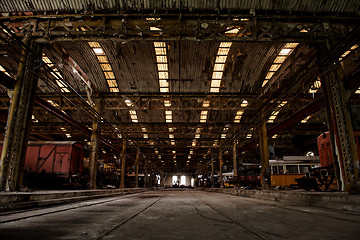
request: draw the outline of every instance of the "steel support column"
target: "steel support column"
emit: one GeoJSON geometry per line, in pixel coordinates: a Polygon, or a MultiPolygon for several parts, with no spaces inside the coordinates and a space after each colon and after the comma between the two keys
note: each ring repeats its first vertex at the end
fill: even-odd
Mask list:
{"type": "Polygon", "coordinates": [[[222,155],[222,151],[220,148],[219,153],[219,163],[220,169],[219,174],[220,188],[223,188],[224,187],[223,178],[223,160],[222,155]]]}
{"type": "Polygon", "coordinates": [[[37,77],[34,73],[40,64],[41,56],[41,49],[39,45],[32,42],[28,39],[24,44],[28,47],[22,51],[22,55],[17,75],[17,80],[15,84],[14,94],[13,94],[9,113],[1,158],[0,190],[7,191],[12,191],[19,190],[22,183],[26,152],[32,113],[34,100],[37,84],[37,77]]]}
{"type": "Polygon", "coordinates": [[[148,187],[147,186],[148,176],[148,167],[147,169],[148,165],[147,161],[145,158],[144,165],[144,188],[148,187]]]}
{"type": "MultiPolygon", "coordinates": [[[[334,160],[341,164],[335,163],[336,174],[337,172],[343,180],[342,182],[341,189],[347,192],[353,193],[354,192],[360,192],[359,159],[357,155],[355,139],[347,100],[346,96],[347,94],[342,81],[343,77],[343,72],[340,65],[340,64],[329,66],[322,78],[323,89],[326,99],[327,111],[331,114],[327,114],[331,137],[333,147],[337,148],[338,158],[334,160]]],[[[334,152],[333,156],[337,156],[334,152]]]]}
{"type": "Polygon", "coordinates": [[[259,128],[259,140],[260,144],[261,162],[261,174],[262,188],[265,189],[269,189],[271,182],[270,176],[269,159],[268,141],[267,136],[266,125],[265,121],[263,121],[259,128]]]}
{"type": "Polygon", "coordinates": [[[120,188],[125,188],[125,176],[126,170],[125,172],[126,164],[126,140],[127,139],[123,138],[123,142],[121,156],[121,175],[120,188]]]}
{"type": "Polygon", "coordinates": [[[215,183],[214,170],[215,166],[214,165],[214,155],[212,151],[211,153],[211,181],[212,187],[215,187],[215,183]]]}
{"type": "MultiPolygon", "coordinates": [[[[88,188],[91,189],[96,189],[97,168],[98,168],[99,147],[100,132],[101,126],[101,119],[96,117],[93,121],[92,128],[91,143],[91,147],[89,159],[89,169],[88,188]]],[[[94,102],[95,106],[94,107],[95,110],[100,113],[101,111],[101,100],[97,98],[94,102]]]]}
{"type": "Polygon", "coordinates": [[[238,140],[234,139],[233,142],[233,167],[234,177],[237,177],[238,176],[237,167],[237,157],[236,142],[238,140]]]}
{"type": "Polygon", "coordinates": [[[139,164],[140,148],[138,149],[137,150],[135,164],[135,188],[138,188],[139,187],[138,182],[138,178],[139,164]]]}

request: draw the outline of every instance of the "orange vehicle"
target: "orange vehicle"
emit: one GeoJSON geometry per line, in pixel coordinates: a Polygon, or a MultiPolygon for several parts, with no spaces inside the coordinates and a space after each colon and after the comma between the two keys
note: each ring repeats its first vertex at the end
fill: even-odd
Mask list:
{"type": "MultiPolygon", "coordinates": [[[[301,187],[307,190],[313,189],[318,190],[326,190],[331,189],[336,190],[335,174],[334,161],[332,153],[330,136],[329,132],[325,132],[318,137],[317,140],[319,152],[320,164],[320,168],[311,169],[308,176],[301,178],[297,180],[301,187]]],[[[357,148],[357,154],[360,158],[360,132],[354,132],[355,140],[357,148]]]]}

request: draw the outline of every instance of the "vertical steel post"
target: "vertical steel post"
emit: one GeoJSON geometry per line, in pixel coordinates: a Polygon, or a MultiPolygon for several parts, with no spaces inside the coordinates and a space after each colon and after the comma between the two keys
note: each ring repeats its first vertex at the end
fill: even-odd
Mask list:
{"type": "Polygon", "coordinates": [[[26,152],[34,100],[37,84],[37,77],[35,74],[36,68],[40,66],[41,56],[41,50],[40,45],[32,42],[28,39],[25,42],[26,48],[22,52],[21,60],[19,66],[16,83],[8,117],[1,159],[0,186],[0,190],[5,191],[12,191],[19,190],[22,184],[23,174],[24,169],[26,152]]]}
{"type": "Polygon", "coordinates": [[[222,151],[223,150],[219,149],[219,163],[220,169],[219,174],[220,188],[223,188],[224,187],[223,178],[223,164],[222,151]]]}
{"type": "Polygon", "coordinates": [[[215,166],[214,165],[214,155],[212,150],[211,152],[211,181],[212,187],[215,187],[215,183],[214,170],[215,166]]]}
{"type": "Polygon", "coordinates": [[[269,160],[269,156],[268,141],[267,137],[266,124],[263,120],[261,126],[260,124],[259,133],[260,150],[261,156],[261,172],[262,188],[265,189],[269,189],[271,180],[270,177],[269,160]]]}
{"type": "MultiPolygon", "coordinates": [[[[89,159],[89,172],[88,185],[89,189],[96,189],[97,170],[98,166],[99,148],[100,131],[101,119],[97,117],[93,119],[92,128],[91,143],[91,147],[89,159]]],[[[94,102],[95,105],[94,108],[98,113],[101,113],[101,100],[99,99],[95,99],[94,102]]]]}
{"type": "Polygon", "coordinates": [[[126,164],[126,140],[127,139],[123,138],[123,143],[121,157],[121,175],[120,188],[125,188],[125,176],[126,170],[125,172],[126,164]]]}
{"type": "Polygon", "coordinates": [[[237,167],[237,156],[236,143],[236,139],[234,139],[233,142],[233,164],[234,178],[237,178],[238,174],[237,167]]]}
{"type": "Polygon", "coordinates": [[[337,147],[340,165],[339,170],[343,179],[343,190],[350,193],[360,192],[360,178],[359,174],[360,172],[358,159],[354,134],[349,111],[348,102],[346,96],[347,94],[342,82],[343,74],[340,64],[334,65],[336,66],[330,65],[327,69],[326,74],[323,75],[325,86],[324,91],[326,91],[327,99],[330,106],[330,115],[328,121],[332,127],[332,131],[336,137],[332,138],[336,144],[332,143],[332,145],[337,147]]]}
{"type": "Polygon", "coordinates": [[[136,157],[135,166],[135,188],[138,188],[139,187],[138,182],[138,175],[139,167],[139,163],[140,149],[137,149],[136,157]]]}
{"type": "Polygon", "coordinates": [[[145,158],[144,169],[144,188],[148,187],[147,186],[148,176],[148,172],[147,165],[148,167],[147,161],[145,158]]]}

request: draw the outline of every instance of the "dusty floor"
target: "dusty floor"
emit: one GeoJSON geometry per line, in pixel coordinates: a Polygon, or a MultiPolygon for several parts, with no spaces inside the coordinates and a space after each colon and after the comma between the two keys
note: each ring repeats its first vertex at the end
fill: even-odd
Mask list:
{"type": "Polygon", "coordinates": [[[328,239],[360,239],[360,214],[311,207],[295,206],[283,203],[266,201],[192,190],[184,191],[166,190],[168,191],[157,191],[117,197],[100,199],[78,203],[27,211],[0,214],[0,239],[100,239],[176,239],[328,239]]]}

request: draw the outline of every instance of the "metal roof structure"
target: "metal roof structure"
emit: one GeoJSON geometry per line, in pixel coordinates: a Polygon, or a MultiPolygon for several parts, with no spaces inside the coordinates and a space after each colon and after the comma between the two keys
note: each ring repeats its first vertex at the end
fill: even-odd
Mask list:
{"type": "MultiPolygon", "coordinates": [[[[332,61],[342,61],[349,70],[348,80],[353,83],[360,66],[355,60],[358,56],[360,2],[355,0],[339,1],[269,1],[231,1],[227,0],[207,1],[137,1],[115,0],[106,1],[72,0],[55,1],[35,0],[26,1],[2,0],[0,6],[1,22],[0,66],[15,80],[21,56],[21,41],[28,36],[43,46],[43,61],[39,64],[37,96],[46,100],[86,128],[91,128],[92,121],[101,114],[102,124],[102,137],[110,144],[120,147],[124,137],[135,147],[128,150],[130,160],[135,154],[134,148],[140,148],[144,158],[163,171],[199,171],[209,162],[211,151],[216,155],[220,147],[224,151],[225,160],[231,158],[231,148],[235,140],[241,158],[245,161],[256,162],[259,158],[258,149],[249,147],[256,145],[257,128],[261,119],[268,119],[269,142],[276,147],[277,154],[303,154],[307,151],[316,151],[315,138],[327,129],[319,87],[315,84],[321,76],[322,67],[332,61]],[[98,97],[102,100],[102,113],[94,113],[91,102],[98,97]],[[307,114],[288,126],[284,122],[305,109],[307,114]],[[342,57],[346,51],[350,51],[346,56],[342,57]]],[[[89,136],[82,131],[55,117],[41,107],[35,106],[31,136],[32,140],[89,140],[89,136]]],[[[9,105],[8,88],[1,86],[1,107],[4,128],[9,105]]],[[[359,103],[359,94],[354,94],[359,84],[349,84],[353,102],[359,103]]],[[[111,159],[116,152],[108,149],[109,145],[103,145],[105,153],[103,158],[111,159]]]]}

